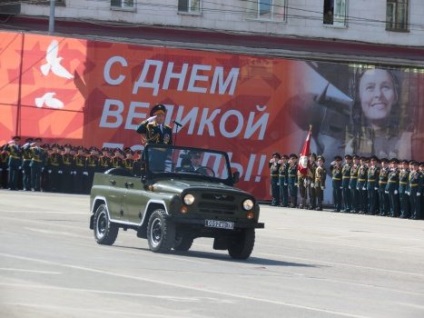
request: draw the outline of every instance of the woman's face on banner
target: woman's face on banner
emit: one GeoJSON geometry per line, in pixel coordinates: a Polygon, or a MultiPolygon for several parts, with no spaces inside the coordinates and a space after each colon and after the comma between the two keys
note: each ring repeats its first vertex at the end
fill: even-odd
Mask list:
{"type": "Polygon", "coordinates": [[[359,95],[361,103],[361,107],[364,114],[367,119],[372,121],[375,120],[380,120],[386,118],[390,113],[393,106],[397,101],[397,96],[392,77],[387,70],[380,69],[372,69],[365,71],[360,80],[359,87],[359,95]]]}

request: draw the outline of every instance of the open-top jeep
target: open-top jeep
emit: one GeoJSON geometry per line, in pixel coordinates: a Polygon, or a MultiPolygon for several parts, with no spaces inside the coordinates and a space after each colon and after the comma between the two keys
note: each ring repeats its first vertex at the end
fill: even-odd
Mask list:
{"type": "Polygon", "coordinates": [[[213,248],[219,250],[227,250],[231,257],[237,259],[247,259],[253,250],[255,239],[255,229],[264,227],[264,223],[258,223],[260,207],[252,195],[232,186],[238,181],[239,172],[232,173],[227,153],[213,150],[188,147],[161,145],[147,145],[143,152],[141,177],[132,176],[125,169],[113,168],[103,173],[96,173],[91,191],[90,203],[91,207],[90,227],[94,232],[95,239],[99,244],[112,245],[116,240],[119,228],[136,230],[138,237],[147,239],[150,250],[154,252],[167,252],[173,249],[177,251],[189,251],[194,239],[200,237],[214,238],[213,248]]]}

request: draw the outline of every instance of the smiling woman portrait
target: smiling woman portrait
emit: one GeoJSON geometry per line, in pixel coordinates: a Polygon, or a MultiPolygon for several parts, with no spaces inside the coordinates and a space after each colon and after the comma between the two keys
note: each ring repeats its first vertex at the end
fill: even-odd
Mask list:
{"type": "Polygon", "coordinates": [[[356,154],[362,156],[369,156],[374,155],[378,157],[411,159],[411,141],[412,131],[408,131],[410,119],[407,113],[407,107],[402,101],[401,89],[399,79],[395,71],[381,68],[369,68],[357,71],[352,82],[352,86],[354,93],[354,103],[352,107],[351,126],[348,130],[348,135],[345,150],[345,154],[356,154]]]}

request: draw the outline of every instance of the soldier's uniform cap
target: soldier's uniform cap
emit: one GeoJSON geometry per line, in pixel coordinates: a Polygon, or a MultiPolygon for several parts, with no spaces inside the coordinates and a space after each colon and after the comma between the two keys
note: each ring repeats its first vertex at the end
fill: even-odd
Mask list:
{"type": "Polygon", "coordinates": [[[405,164],[409,164],[409,161],[405,159],[404,159],[400,161],[400,163],[405,164]]]}
{"type": "Polygon", "coordinates": [[[67,148],[71,148],[73,147],[69,144],[66,144],[62,147],[67,148]]]}
{"type": "Polygon", "coordinates": [[[353,159],[351,155],[347,154],[345,155],[345,159],[353,159]]]}
{"type": "Polygon", "coordinates": [[[317,155],[315,153],[311,153],[310,156],[311,157],[312,157],[316,160],[317,159],[317,155]]]}
{"type": "Polygon", "coordinates": [[[399,160],[396,158],[392,158],[390,161],[390,163],[399,163],[399,160]]]}
{"type": "Polygon", "coordinates": [[[360,160],[365,161],[369,160],[368,159],[367,157],[363,156],[362,157],[361,155],[360,160]]]}
{"type": "Polygon", "coordinates": [[[156,105],[152,108],[150,112],[150,116],[153,116],[161,112],[162,112],[164,115],[167,111],[166,107],[162,104],[158,104],[156,105]]]}
{"type": "Polygon", "coordinates": [[[271,155],[274,157],[275,156],[279,158],[280,159],[281,159],[281,155],[277,152],[275,152],[271,155]]]}
{"type": "Polygon", "coordinates": [[[21,139],[21,137],[19,136],[13,136],[11,139],[15,141],[20,141],[21,139]]]}
{"type": "Polygon", "coordinates": [[[93,146],[89,148],[89,151],[97,151],[98,153],[99,149],[97,147],[93,146]]]}
{"type": "Polygon", "coordinates": [[[353,159],[360,159],[360,156],[359,156],[355,154],[354,156],[353,154],[353,159]]]}
{"type": "Polygon", "coordinates": [[[284,154],[280,157],[283,159],[289,159],[289,157],[285,154],[284,154]]]}
{"type": "Polygon", "coordinates": [[[389,161],[387,158],[383,158],[379,161],[386,163],[390,162],[389,161]]]}
{"type": "Polygon", "coordinates": [[[370,159],[370,161],[378,161],[378,158],[375,156],[371,156],[370,159]]]}
{"type": "Polygon", "coordinates": [[[290,154],[289,158],[292,159],[298,159],[298,156],[296,154],[292,153],[293,154],[290,154]]]}
{"type": "Polygon", "coordinates": [[[33,140],[36,142],[40,142],[43,140],[39,137],[38,137],[33,140]]]}
{"type": "Polygon", "coordinates": [[[412,160],[410,162],[411,165],[418,166],[420,165],[420,163],[416,161],[412,160]]]}
{"type": "Polygon", "coordinates": [[[324,156],[320,155],[317,157],[318,162],[319,160],[323,160],[321,161],[325,162],[325,160],[324,156]]]}
{"type": "Polygon", "coordinates": [[[337,161],[342,161],[342,157],[337,155],[337,156],[334,157],[334,160],[337,161]]]}
{"type": "Polygon", "coordinates": [[[424,166],[424,162],[420,162],[419,165],[420,166],[424,166]]]}
{"type": "Polygon", "coordinates": [[[33,142],[33,138],[29,137],[30,138],[26,138],[25,142],[29,143],[33,142]]]}

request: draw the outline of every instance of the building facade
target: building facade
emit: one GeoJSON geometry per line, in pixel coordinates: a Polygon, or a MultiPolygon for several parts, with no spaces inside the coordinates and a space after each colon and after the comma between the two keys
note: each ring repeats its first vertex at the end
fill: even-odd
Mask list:
{"type": "MultiPolygon", "coordinates": [[[[200,0],[56,0],[55,16],[59,19],[87,20],[96,23],[112,22],[117,23],[226,31],[240,33],[330,39],[403,46],[422,46],[424,27],[422,20],[424,13],[424,0],[381,0],[377,1],[357,0],[223,0],[212,1],[200,0]]],[[[29,16],[48,17],[51,13],[48,1],[32,1],[21,5],[20,15],[29,16]]]]}

